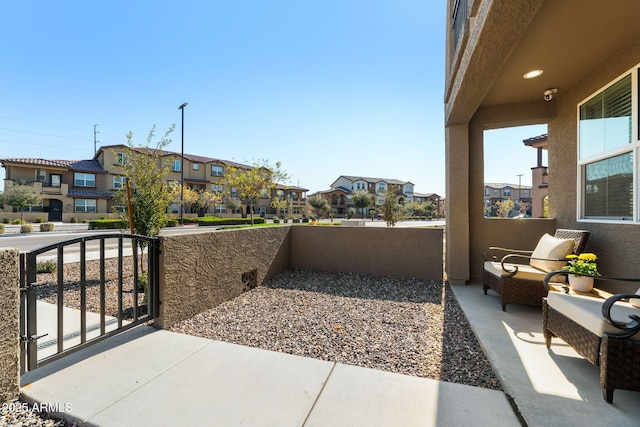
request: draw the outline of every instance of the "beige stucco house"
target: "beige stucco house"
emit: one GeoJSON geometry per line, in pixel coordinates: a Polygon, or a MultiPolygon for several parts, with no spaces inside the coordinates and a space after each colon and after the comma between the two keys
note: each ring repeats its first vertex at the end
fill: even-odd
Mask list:
{"type": "Polygon", "coordinates": [[[637,0],[602,1],[598,0],[532,0],[526,1],[448,0],[445,95],[445,117],[447,210],[446,269],[450,282],[463,283],[480,279],[482,274],[482,251],[489,245],[508,247],[533,248],[541,234],[560,228],[586,229],[592,232],[586,249],[599,255],[599,270],[607,275],[640,277],[640,265],[637,261],[637,242],[640,238],[640,195],[638,153],[640,146],[639,132],[640,4],[637,0]],[[486,130],[532,124],[546,124],[548,129],[548,170],[549,218],[513,219],[485,218],[483,214],[483,135],[486,130]]]}

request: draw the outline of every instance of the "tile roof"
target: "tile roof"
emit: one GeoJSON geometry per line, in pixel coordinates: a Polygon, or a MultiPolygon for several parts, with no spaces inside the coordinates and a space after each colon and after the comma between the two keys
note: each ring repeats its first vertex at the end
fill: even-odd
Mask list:
{"type": "Polygon", "coordinates": [[[112,198],[114,193],[85,190],[68,190],[68,196],[74,198],[112,198]]]}
{"type": "Polygon", "coordinates": [[[68,169],[72,171],[98,173],[108,173],[97,160],[81,160],[77,161],[73,160],[51,160],[39,158],[7,158],[5,159],[0,159],[0,162],[5,163],[19,164],[33,166],[37,166],[53,168],[61,168],[68,169]]]}

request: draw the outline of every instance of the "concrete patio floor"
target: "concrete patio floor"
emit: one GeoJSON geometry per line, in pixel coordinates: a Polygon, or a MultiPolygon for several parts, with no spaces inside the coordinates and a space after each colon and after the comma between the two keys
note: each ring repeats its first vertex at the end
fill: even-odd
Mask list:
{"type": "Polygon", "coordinates": [[[584,359],[560,339],[554,338],[550,349],[546,348],[542,330],[542,308],[508,304],[506,313],[501,310],[499,296],[491,291],[485,296],[482,290],[482,284],[478,284],[451,286],[454,292],[507,394],[511,396],[516,406],[529,427],[570,426],[640,426],[640,393],[622,390],[614,391],[613,404],[609,404],[603,399],[599,379],[599,370],[584,359]]]}
{"type": "Polygon", "coordinates": [[[640,426],[640,393],[616,390],[613,405],[607,404],[601,396],[598,371],[559,339],[554,339],[551,351],[544,345],[540,308],[512,305],[502,312],[497,294],[483,295],[481,285],[452,286],[452,288],[504,388],[503,392],[379,371],[230,344],[140,326],[22,376],[22,393],[27,400],[71,407],[65,416],[91,425],[110,426],[130,425],[151,426],[169,425],[262,426],[520,426],[640,426]]]}

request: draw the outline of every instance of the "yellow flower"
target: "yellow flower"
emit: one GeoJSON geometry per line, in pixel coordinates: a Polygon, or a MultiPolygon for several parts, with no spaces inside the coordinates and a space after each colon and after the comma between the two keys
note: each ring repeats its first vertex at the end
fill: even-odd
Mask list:
{"type": "Polygon", "coordinates": [[[581,253],[578,258],[585,261],[590,262],[594,262],[597,258],[597,256],[595,254],[591,253],[581,253]]]}
{"type": "Polygon", "coordinates": [[[574,259],[578,258],[578,256],[574,254],[570,254],[565,257],[568,259],[574,259]]]}

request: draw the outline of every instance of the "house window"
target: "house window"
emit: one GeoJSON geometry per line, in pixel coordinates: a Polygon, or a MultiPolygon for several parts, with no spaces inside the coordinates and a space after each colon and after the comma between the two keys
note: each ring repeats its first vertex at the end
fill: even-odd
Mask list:
{"type": "Polygon", "coordinates": [[[634,208],[637,204],[638,190],[634,182],[637,178],[637,152],[640,147],[637,130],[638,118],[637,106],[638,102],[638,92],[632,88],[637,87],[638,77],[638,68],[627,73],[578,105],[578,121],[579,125],[578,140],[578,218],[589,220],[639,220],[638,215],[634,208]]]}
{"type": "Polygon", "coordinates": [[[74,185],[78,187],[95,187],[95,174],[83,173],[75,173],[74,176],[74,185]]]}
{"type": "Polygon", "coordinates": [[[484,190],[484,194],[485,196],[489,196],[490,194],[490,192],[488,188],[485,188],[484,190]]]}
{"type": "Polygon", "coordinates": [[[181,161],[177,159],[175,159],[170,161],[170,167],[171,171],[181,171],[181,161]]]}
{"type": "Polygon", "coordinates": [[[192,168],[194,171],[198,171],[199,169],[199,164],[197,163],[193,163],[192,168]]]}
{"type": "Polygon", "coordinates": [[[222,193],[224,189],[222,185],[214,184],[212,184],[211,188],[213,192],[222,193]]]}
{"type": "Polygon", "coordinates": [[[215,205],[215,213],[219,214],[223,214],[226,213],[226,205],[224,204],[219,204],[215,205]]]}
{"type": "Polygon", "coordinates": [[[113,179],[113,188],[116,189],[124,188],[126,185],[126,178],[122,176],[114,176],[113,179]]]}
{"type": "Polygon", "coordinates": [[[386,189],[386,185],[384,184],[378,184],[378,192],[384,192],[386,189]]]}
{"type": "Polygon", "coordinates": [[[171,203],[169,209],[170,207],[170,212],[173,214],[179,214],[180,212],[180,205],[175,203],[171,203]]]}
{"type": "Polygon", "coordinates": [[[126,165],[128,162],[128,155],[124,153],[120,152],[117,152],[115,160],[117,165],[126,165]]]}
{"type": "Polygon", "coordinates": [[[96,213],[96,199],[75,199],[75,212],[80,213],[96,213]]]}
{"type": "Polygon", "coordinates": [[[223,167],[218,165],[212,165],[211,168],[211,176],[223,176],[223,167]]]}
{"type": "Polygon", "coordinates": [[[46,171],[42,169],[37,169],[36,172],[36,181],[43,182],[47,181],[46,180],[46,171]]]}
{"type": "Polygon", "coordinates": [[[232,187],[230,193],[232,198],[233,197],[238,197],[238,193],[237,188],[233,187],[232,187]]]}
{"type": "Polygon", "coordinates": [[[504,195],[507,196],[511,196],[511,189],[504,189],[503,192],[504,195]]]}

